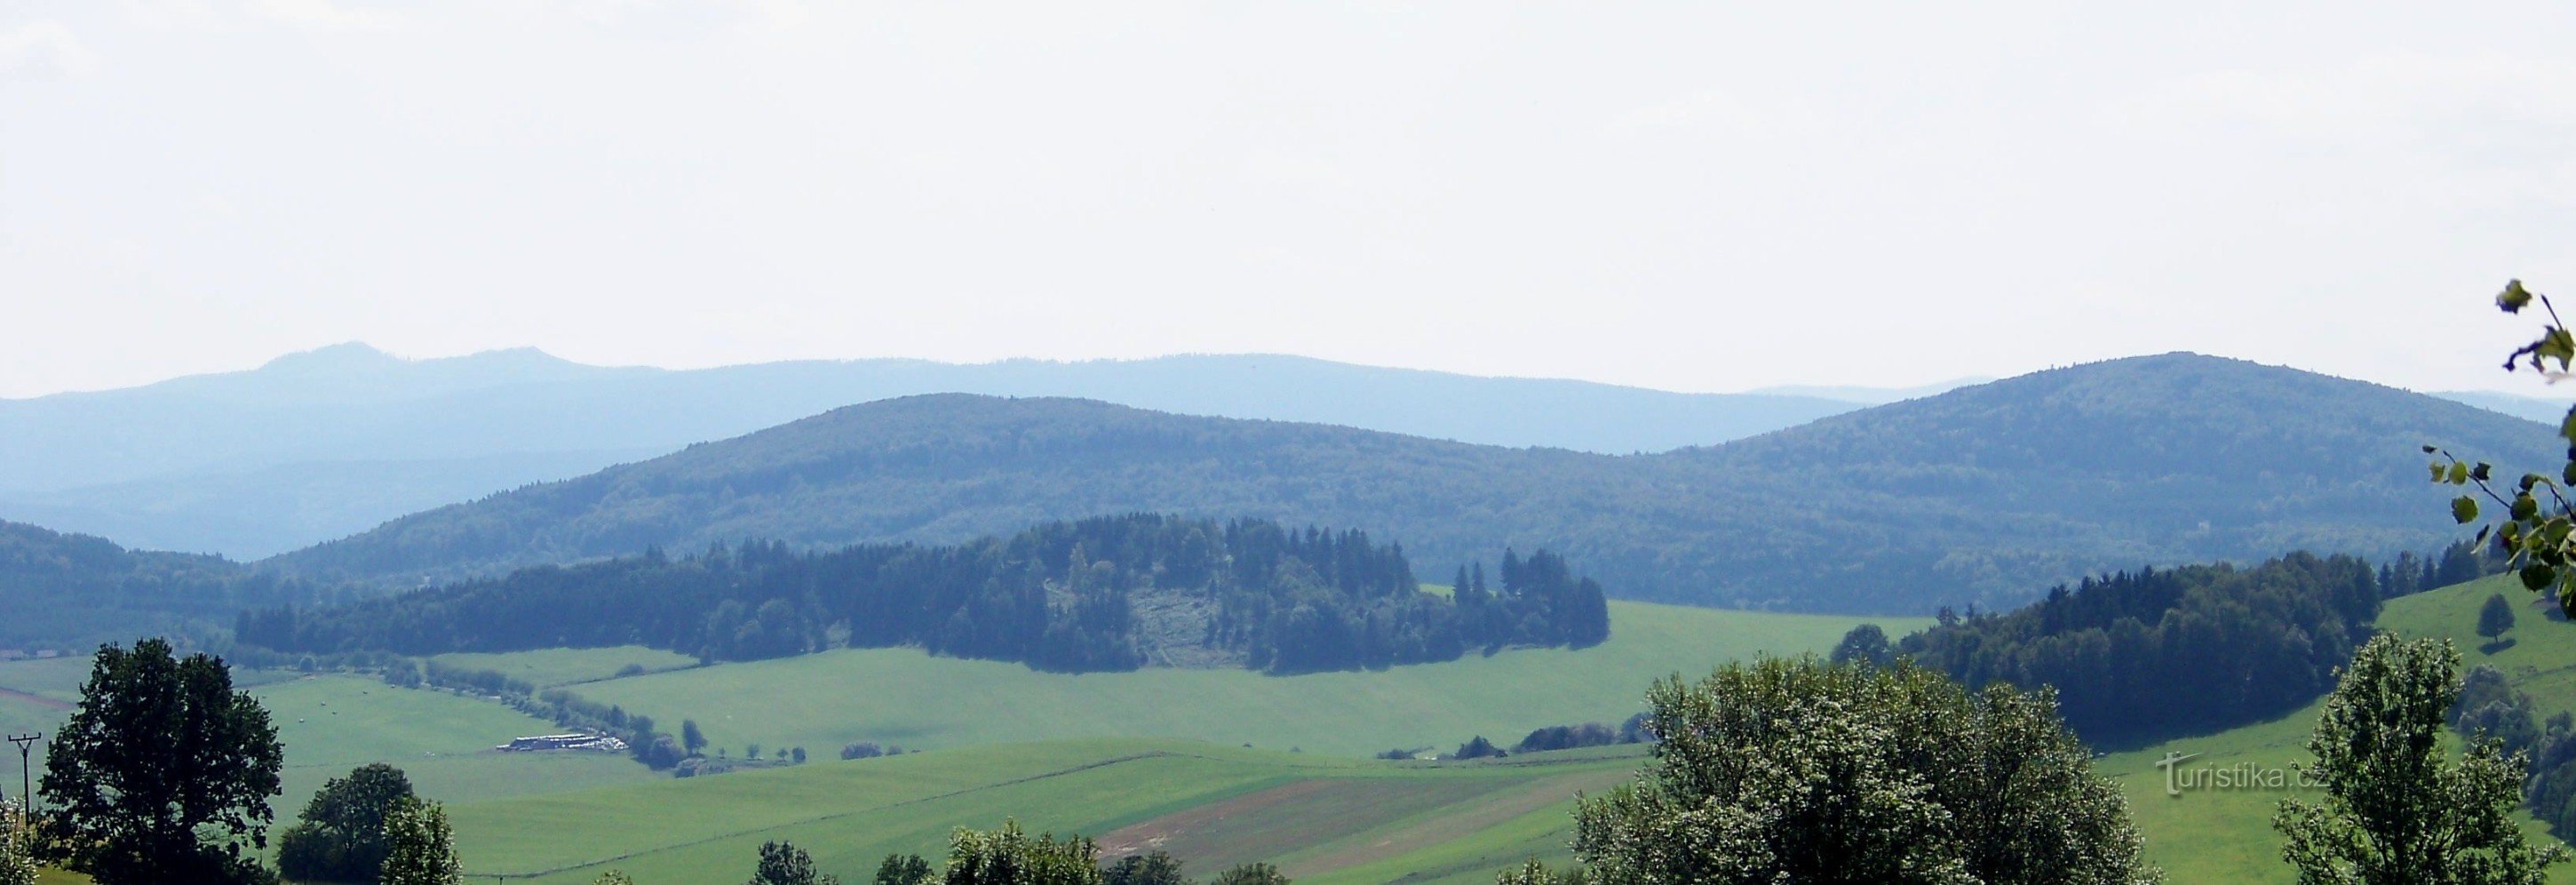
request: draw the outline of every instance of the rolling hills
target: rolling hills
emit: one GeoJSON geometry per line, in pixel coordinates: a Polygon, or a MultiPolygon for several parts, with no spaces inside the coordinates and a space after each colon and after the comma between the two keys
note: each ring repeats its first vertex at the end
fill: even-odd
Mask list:
{"type": "Polygon", "coordinates": [[[358,531],[403,514],[538,481],[563,478],[867,401],[937,392],[1083,397],[1179,413],[1317,422],[1506,446],[1540,445],[1604,452],[1656,451],[1739,438],[1858,407],[1841,399],[1779,394],[1686,394],[1569,380],[1490,378],[1267,355],[1206,355],[1067,363],[1019,360],[969,366],[894,359],[770,363],[691,370],[586,366],[525,349],[432,360],[401,360],[358,343],[281,357],[257,370],[182,378],[132,389],[0,401],[0,516],[116,538],[129,545],[256,558],[358,531]],[[1524,420],[1531,410],[1557,417],[1544,423],[1524,420]]]}
{"type": "Polygon", "coordinates": [[[1086,401],[939,395],[866,403],[651,460],[425,512],[262,563],[285,573],[406,585],[640,551],[764,537],[806,547],[869,540],[945,542],[1010,531],[1043,520],[1137,511],[1348,526],[1400,541],[1429,576],[1501,545],[1550,548],[1625,598],[1779,610],[1927,613],[1940,604],[2007,608],[2077,575],[2140,565],[2259,558],[2298,548],[2379,555],[2446,544],[2451,531],[2423,480],[2418,444],[2436,442],[2504,466],[2552,463],[2551,435],[2527,421],[2392,388],[2226,359],[2171,353],[2052,370],[1845,414],[1723,445],[1631,456],[1480,446],[1322,425],[1180,416],[1086,401]]]}

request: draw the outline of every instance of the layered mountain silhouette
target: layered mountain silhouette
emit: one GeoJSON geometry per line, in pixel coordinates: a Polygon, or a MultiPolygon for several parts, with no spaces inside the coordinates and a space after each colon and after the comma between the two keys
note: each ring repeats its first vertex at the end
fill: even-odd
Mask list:
{"type": "MultiPolygon", "coordinates": [[[[866,403],[652,459],[408,516],[364,533],[282,556],[262,567],[321,580],[355,579],[396,586],[660,548],[680,550],[755,537],[815,546],[874,540],[954,541],[1056,519],[1142,510],[1354,527],[1400,541],[1428,576],[1506,544],[1557,550],[1620,597],[1790,610],[1920,613],[1942,605],[2011,606],[2081,574],[2142,565],[2266,557],[2294,548],[2376,554],[2438,546],[2455,536],[2417,446],[2430,441],[2513,469],[2548,467],[2560,453],[2548,429],[2520,419],[2385,386],[2194,354],[2166,354],[2052,370],[1863,410],[1720,445],[1628,456],[1479,445],[1319,424],[1187,416],[1074,399],[933,395],[866,403]]],[[[1572,419],[1534,406],[1516,414],[1533,427],[1572,419]]]]}
{"type": "Polygon", "coordinates": [[[400,515],[542,480],[561,479],[873,400],[937,392],[1079,397],[1186,414],[1315,422],[1501,446],[1544,446],[1598,452],[1659,451],[1742,438],[1856,408],[1856,403],[1814,396],[1675,393],[1576,381],[1477,377],[1255,354],[1065,363],[1026,360],[960,366],[911,360],[788,362],[682,371],[585,366],[527,349],[408,361],[351,343],[283,357],[253,371],[183,378],[139,388],[0,401],[0,516],[107,536],[140,547],[262,556],[359,531],[400,515]]]}

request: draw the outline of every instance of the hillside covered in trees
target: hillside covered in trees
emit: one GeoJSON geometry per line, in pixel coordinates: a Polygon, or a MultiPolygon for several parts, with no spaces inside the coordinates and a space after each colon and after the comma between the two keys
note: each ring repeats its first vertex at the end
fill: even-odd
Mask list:
{"type": "Polygon", "coordinates": [[[1053,523],[960,545],[871,544],[801,553],[780,542],[751,542],[676,558],[659,552],[567,567],[546,566],[334,608],[273,607],[239,617],[237,639],[285,652],[392,651],[413,654],[638,644],[728,661],[780,657],[831,648],[917,645],[936,654],[1027,662],[1033,668],[1067,671],[1126,670],[1150,664],[1248,667],[1282,674],[1452,660],[1473,649],[1598,644],[1610,631],[1603,589],[1550,552],[1505,551],[1493,584],[1480,563],[1461,570],[1461,584],[1450,597],[1422,591],[1401,545],[1374,543],[1364,532],[1290,528],[1259,519],[1217,523],[1154,514],[1053,523]]]}
{"type": "Polygon", "coordinates": [[[2376,571],[2360,558],[2296,553],[2246,568],[2222,564],[2116,573],[2053,588],[2040,602],[2006,614],[1956,617],[1944,612],[1941,625],[1903,638],[1895,650],[1972,687],[1999,682],[2023,687],[2054,686],[2067,725],[2095,744],[2130,745],[2161,737],[2217,731],[2293,711],[2334,688],[2337,670],[2370,635],[2383,597],[2479,576],[2476,557],[2454,546],[2448,573],[2433,569],[2401,575],[2418,567],[2415,556],[2376,571]]]}
{"type": "Polygon", "coordinates": [[[255,370],[180,378],[141,387],[0,401],[0,515],[107,536],[138,546],[262,557],[358,532],[399,516],[532,482],[567,478],[876,399],[938,392],[1079,397],[1185,414],[1315,422],[1496,445],[1544,445],[1599,452],[1658,451],[1741,438],[1859,407],[1853,403],[1801,395],[1680,393],[1569,380],[1483,377],[1356,365],[1279,355],[1196,355],[1076,362],[1020,360],[960,365],[905,359],[782,362],[685,370],[581,365],[527,348],[412,361],[354,343],[283,356],[255,370]],[[1521,420],[1532,410],[1555,417],[1546,423],[1521,420]]]}
{"type": "Polygon", "coordinates": [[[180,635],[201,635],[232,620],[242,608],[314,601],[319,590],[305,582],[259,573],[219,557],[129,550],[103,538],[58,532],[26,524],[0,521],[0,603],[9,615],[0,621],[0,648],[75,648],[100,641],[131,641],[138,631],[151,630],[180,635]]]}
{"type": "Polygon", "coordinates": [[[2227,359],[2173,353],[2051,370],[1834,417],[1726,445],[1635,457],[1477,446],[1319,425],[1187,417],[1074,400],[939,395],[868,403],[656,459],[425,512],[262,564],[288,573],[402,585],[504,574],[515,568],[770,537],[802,551],[860,542],[956,543],[1046,520],[1142,511],[1350,526],[1406,541],[1421,561],[1452,564],[1499,545],[1555,549],[1628,598],[1757,609],[1924,614],[1941,605],[2013,608],[2054,584],[2141,565],[2260,559],[2294,548],[2381,556],[2448,543],[2455,531],[2424,484],[2418,446],[2429,441],[2512,468],[2556,457],[2548,431],[2524,420],[2387,387],[2227,359]]]}

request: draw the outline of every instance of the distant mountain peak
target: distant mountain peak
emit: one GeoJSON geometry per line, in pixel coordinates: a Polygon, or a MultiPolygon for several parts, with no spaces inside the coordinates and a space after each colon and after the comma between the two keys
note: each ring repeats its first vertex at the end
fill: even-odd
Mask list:
{"type": "Polygon", "coordinates": [[[274,372],[344,371],[354,369],[376,369],[407,362],[364,342],[350,341],[279,356],[262,365],[258,371],[274,372]]]}

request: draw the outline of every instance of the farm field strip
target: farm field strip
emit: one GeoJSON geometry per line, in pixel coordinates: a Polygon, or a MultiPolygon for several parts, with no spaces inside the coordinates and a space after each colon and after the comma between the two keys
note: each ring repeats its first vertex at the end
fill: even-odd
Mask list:
{"type": "MultiPolygon", "coordinates": [[[[1635,758],[1582,756],[1547,765],[1417,764],[1333,760],[1168,741],[1109,740],[972,748],[610,788],[579,793],[464,804],[453,810],[469,873],[541,882],[584,882],[607,868],[623,868],[645,882],[702,881],[740,875],[759,842],[784,838],[814,851],[819,864],[848,878],[866,876],[886,852],[942,853],[952,826],[990,828],[1013,816],[1033,831],[1140,834],[1177,820],[1212,825],[1189,843],[1168,845],[1203,874],[1243,860],[1274,860],[1318,844],[1374,844],[1452,817],[1472,836],[1484,822],[1473,809],[1500,799],[1510,811],[1547,804],[1515,798],[1532,790],[1565,790],[1547,801],[1567,801],[1576,780],[1617,779],[1635,765],[1635,758]],[[698,809],[696,814],[672,815],[671,807],[698,809]]],[[[1324,872],[1411,846],[1386,844],[1375,855],[1319,856],[1306,866],[1324,872]]]]}

